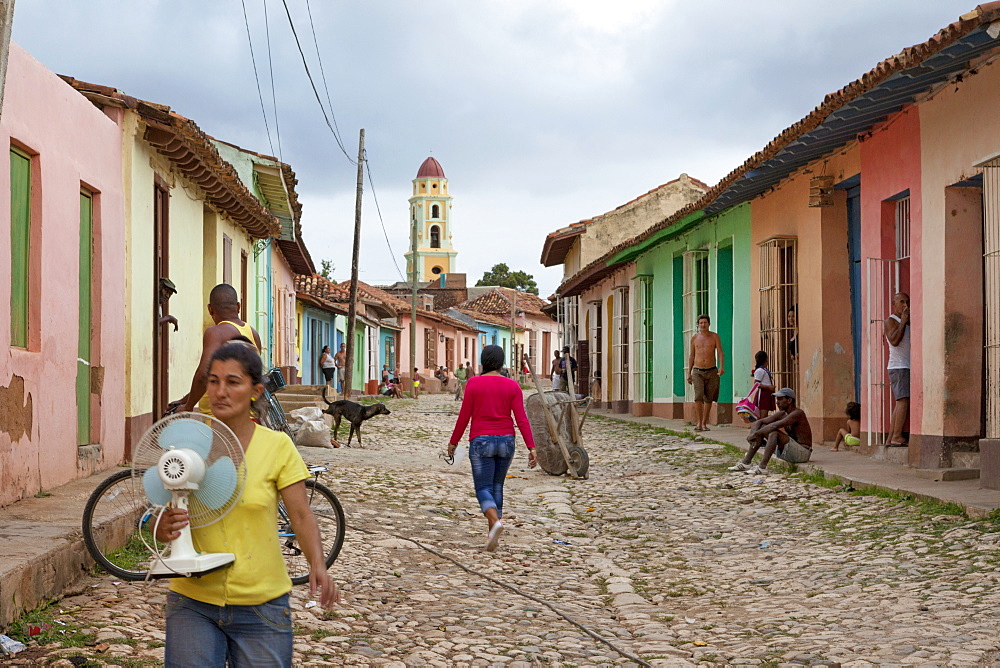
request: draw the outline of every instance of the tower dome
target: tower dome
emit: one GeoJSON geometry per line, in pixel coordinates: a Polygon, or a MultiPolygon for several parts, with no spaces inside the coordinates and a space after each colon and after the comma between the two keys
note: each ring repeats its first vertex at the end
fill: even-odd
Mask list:
{"type": "Polygon", "coordinates": [[[442,167],[438,161],[432,157],[428,157],[421,165],[418,171],[416,178],[446,178],[442,167]]]}

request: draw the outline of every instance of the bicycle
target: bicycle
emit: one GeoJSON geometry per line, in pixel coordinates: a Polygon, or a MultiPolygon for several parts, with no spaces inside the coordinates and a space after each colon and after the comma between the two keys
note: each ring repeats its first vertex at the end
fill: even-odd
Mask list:
{"type": "MultiPolygon", "coordinates": [[[[138,581],[147,579],[149,566],[153,558],[144,544],[155,545],[160,552],[167,546],[154,540],[152,532],[156,508],[148,504],[141,480],[143,472],[123,469],[106,478],[92,493],[85,505],[82,522],[85,545],[96,562],[108,572],[124,580],[138,581]]],[[[333,564],[342,549],[346,531],[344,511],[335,494],[320,481],[320,476],[329,470],[326,465],[308,467],[312,477],[305,481],[310,505],[319,527],[327,569],[333,564]]],[[[307,583],[309,574],[308,563],[299,546],[284,504],[279,501],[277,521],[278,534],[288,573],[295,585],[307,583]]],[[[269,371],[264,383],[265,389],[257,411],[263,425],[291,435],[279,401],[273,393],[285,385],[277,367],[269,371]]]]}

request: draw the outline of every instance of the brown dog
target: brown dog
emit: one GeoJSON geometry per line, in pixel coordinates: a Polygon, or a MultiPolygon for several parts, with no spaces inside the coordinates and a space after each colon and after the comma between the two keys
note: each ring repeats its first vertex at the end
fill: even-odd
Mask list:
{"type": "Polygon", "coordinates": [[[323,399],[328,405],[323,411],[334,418],[334,440],[337,441],[341,419],[345,418],[351,424],[347,446],[350,447],[352,437],[356,432],[360,448],[362,446],[360,427],[363,422],[377,415],[383,414],[387,415],[391,414],[388,408],[381,402],[367,406],[346,400],[329,401],[326,396],[326,388],[324,388],[323,399]]]}

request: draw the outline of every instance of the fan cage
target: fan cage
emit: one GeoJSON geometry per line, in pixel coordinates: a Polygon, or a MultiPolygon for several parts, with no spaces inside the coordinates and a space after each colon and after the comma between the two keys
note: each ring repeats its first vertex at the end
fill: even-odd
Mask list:
{"type": "MultiPolygon", "coordinates": [[[[246,474],[243,449],[235,435],[223,422],[211,416],[199,413],[188,412],[174,414],[155,423],[141,438],[135,449],[132,464],[132,477],[141,487],[143,474],[150,468],[159,467],[161,455],[167,450],[160,445],[160,438],[164,431],[174,424],[185,420],[194,421],[208,427],[212,439],[205,462],[206,472],[217,461],[228,456],[235,468],[235,489],[225,502],[210,507],[199,499],[199,490],[188,495],[188,511],[190,526],[194,529],[208,526],[222,519],[237,503],[245,486],[246,474]]],[[[207,487],[202,493],[209,497],[212,493],[207,487]]],[[[174,444],[175,448],[185,447],[181,444],[174,444]]],[[[203,448],[204,443],[193,444],[203,448]]]]}

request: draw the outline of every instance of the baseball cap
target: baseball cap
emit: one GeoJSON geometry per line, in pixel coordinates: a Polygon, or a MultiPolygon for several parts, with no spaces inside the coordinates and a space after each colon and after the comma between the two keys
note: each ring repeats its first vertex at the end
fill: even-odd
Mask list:
{"type": "Polygon", "coordinates": [[[775,397],[784,397],[789,398],[794,400],[796,397],[795,392],[790,388],[785,387],[778,390],[772,395],[775,397]]]}
{"type": "Polygon", "coordinates": [[[177,293],[177,289],[175,285],[169,278],[165,277],[161,277],[159,280],[161,286],[166,288],[170,290],[174,293],[177,293]]]}

